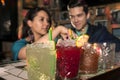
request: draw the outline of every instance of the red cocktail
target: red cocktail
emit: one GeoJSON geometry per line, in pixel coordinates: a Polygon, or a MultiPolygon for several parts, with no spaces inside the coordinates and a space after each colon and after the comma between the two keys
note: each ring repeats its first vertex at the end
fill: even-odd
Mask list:
{"type": "Polygon", "coordinates": [[[74,78],[78,76],[79,64],[81,54],[82,50],[82,49],[75,46],[66,46],[68,47],[62,46],[57,46],[57,73],[59,77],[64,78],[71,78],[69,79],[74,78]]]}

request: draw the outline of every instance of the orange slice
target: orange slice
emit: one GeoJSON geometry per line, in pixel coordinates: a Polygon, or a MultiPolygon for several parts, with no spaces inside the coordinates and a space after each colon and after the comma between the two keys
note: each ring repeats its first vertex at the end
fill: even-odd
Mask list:
{"type": "Polygon", "coordinates": [[[83,46],[84,44],[84,43],[88,42],[89,36],[85,34],[80,36],[76,39],[76,46],[79,47],[83,46]]]}

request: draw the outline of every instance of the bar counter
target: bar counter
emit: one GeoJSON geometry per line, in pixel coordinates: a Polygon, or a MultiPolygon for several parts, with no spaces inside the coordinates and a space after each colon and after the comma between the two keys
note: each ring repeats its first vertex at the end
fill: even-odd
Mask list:
{"type": "Polygon", "coordinates": [[[90,76],[91,75],[86,75],[82,76],[80,80],[120,80],[120,66],[116,66],[118,65],[114,66],[114,68],[112,69],[107,70],[98,72],[99,73],[94,74],[90,76]]]}
{"type": "MultiPolygon", "coordinates": [[[[12,61],[8,62],[9,63],[0,64],[0,80],[28,80],[27,72],[25,66],[26,68],[26,62],[23,60],[21,60],[16,62],[12,61]]],[[[99,73],[99,74],[94,75],[87,77],[89,76],[81,76],[81,78],[77,80],[120,80],[120,66],[115,66],[113,69],[107,70],[104,72],[99,73]]]]}
{"type": "Polygon", "coordinates": [[[24,60],[20,60],[22,61],[15,61],[17,62],[13,61],[6,62],[0,65],[0,80],[28,80],[27,72],[25,68],[26,64],[24,60]]]}

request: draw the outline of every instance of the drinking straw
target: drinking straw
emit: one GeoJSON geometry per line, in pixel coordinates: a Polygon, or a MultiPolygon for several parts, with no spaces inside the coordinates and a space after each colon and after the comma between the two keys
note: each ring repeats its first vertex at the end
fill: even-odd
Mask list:
{"type": "MultiPolygon", "coordinates": [[[[56,55],[55,53],[53,59],[51,59],[51,71],[50,71],[53,77],[54,74],[55,76],[55,72],[56,66],[55,68],[56,62],[56,55]]],[[[49,30],[49,41],[52,41],[52,31],[53,27],[52,26],[49,30]]],[[[54,45],[51,45],[55,47],[55,43],[51,43],[54,45]]],[[[55,49],[54,48],[54,50],[55,50],[55,49]]]]}
{"type": "Polygon", "coordinates": [[[49,30],[49,40],[52,41],[52,26],[49,30]]]}
{"type": "Polygon", "coordinates": [[[55,76],[56,64],[56,55],[55,53],[52,60],[51,58],[51,67],[50,65],[51,71],[50,71],[53,77],[54,74],[55,76]]]}

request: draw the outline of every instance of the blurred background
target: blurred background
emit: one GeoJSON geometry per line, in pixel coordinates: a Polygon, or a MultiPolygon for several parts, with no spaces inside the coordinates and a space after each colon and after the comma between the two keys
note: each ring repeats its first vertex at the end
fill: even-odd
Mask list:
{"type": "MultiPolygon", "coordinates": [[[[17,40],[18,40],[17,34],[17,30],[18,28],[22,23],[22,21],[27,11],[31,8],[38,6],[46,7],[50,12],[54,23],[56,24],[54,25],[59,25],[59,24],[67,26],[65,27],[70,27],[70,23],[67,10],[67,5],[69,1],[70,0],[0,0],[0,60],[4,59],[8,59],[12,57],[11,50],[12,43],[17,40]]],[[[120,32],[119,34],[120,28],[120,0],[84,0],[89,6],[90,11],[91,15],[90,19],[89,21],[93,24],[97,25],[100,24],[106,26],[109,31],[119,38],[120,38],[120,32]]]]}

